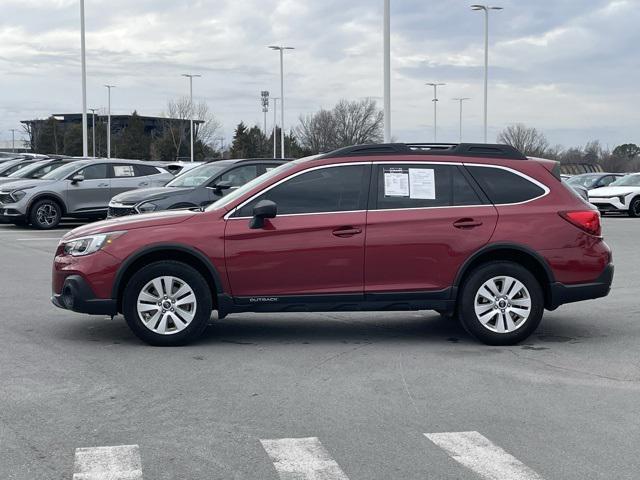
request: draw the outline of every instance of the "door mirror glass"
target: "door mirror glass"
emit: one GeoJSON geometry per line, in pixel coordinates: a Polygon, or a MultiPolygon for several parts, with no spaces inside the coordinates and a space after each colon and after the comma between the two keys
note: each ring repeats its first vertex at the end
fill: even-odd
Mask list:
{"type": "Polygon", "coordinates": [[[76,184],[80,182],[84,181],[85,177],[83,176],[85,175],[77,174],[73,176],[71,180],[72,184],[76,184]]]}
{"type": "Polygon", "coordinates": [[[270,200],[262,200],[255,205],[253,209],[253,217],[250,222],[250,228],[255,229],[264,228],[264,220],[268,218],[275,218],[277,214],[277,207],[276,203],[270,200]]]}

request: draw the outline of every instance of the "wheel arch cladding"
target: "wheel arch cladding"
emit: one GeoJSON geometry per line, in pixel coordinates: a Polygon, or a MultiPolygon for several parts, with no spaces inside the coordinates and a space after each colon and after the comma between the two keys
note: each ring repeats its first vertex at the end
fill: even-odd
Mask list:
{"type": "Polygon", "coordinates": [[[122,301],[124,289],[133,275],[141,268],[154,262],[170,260],[181,262],[190,266],[199,272],[206,280],[211,292],[214,310],[218,305],[218,295],[222,293],[222,286],[218,272],[205,255],[189,247],[180,245],[158,245],[149,247],[137,252],[124,261],[117,273],[113,288],[112,297],[117,300],[118,311],[122,312],[122,301]]]}
{"type": "Polygon", "coordinates": [[[477,252],[466,261],[458,272],[455,282],[458,291],[463,284],[470,273],[479,266],[488,263],[496,261],[509,261],[521,265],[529,270],[534,276],[539,283],[544,294],[545,306],[549,307],[551,298],[551,285],[555,280],[553,273],[547,263],[540,255],[528,248],[520,245],[501,244],[488,246],[477,252]]]}

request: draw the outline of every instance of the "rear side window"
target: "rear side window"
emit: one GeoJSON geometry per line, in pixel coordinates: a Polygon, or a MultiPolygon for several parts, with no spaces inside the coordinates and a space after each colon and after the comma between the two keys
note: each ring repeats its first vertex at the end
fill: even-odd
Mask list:
{"type": "Polygon", "coordinates": [[[491,167],[481,167],[470,166],[466,167],[492,202],[495,204],[511,204],[523,202],[542,196],[545,193],[544,189],[523,177],[507,170],[491,167]]]}
{"type": "Polygon", "coordinates": [[[278,215],[287,214],[323,213],[362,210],[366,208],[370,167],[361,165],[323,168],[304,173],[284,182],[261,195],[238,211],[235,217],[248,217],[252,215],[254,205],[261,200],[273,200],[277,205],[278,215]]]}
{"type": "Polygon", "coordinates": [[[390,164],[378,166],[377,193],[377,209],[397,209],[420,208],[452,206],[479,205],[484,203],[456,165],[440,165],[390,164]]]}
{"type": "Polygon", "coordinates": [[[113,171],[113,175],[115,178],[128,177],[134,177],[135,175],[134,169],[133,165],[128,165],[123,164],[123,165],[112,165],[113,171]]]}
{"type": "Polygon", "coordinates": [[[155,175],[159,173],[158,169],[152,166],[146,165],[139,165],[137,164],[133,166],[134,170],[135,176],[148,176],[155,175]]]}

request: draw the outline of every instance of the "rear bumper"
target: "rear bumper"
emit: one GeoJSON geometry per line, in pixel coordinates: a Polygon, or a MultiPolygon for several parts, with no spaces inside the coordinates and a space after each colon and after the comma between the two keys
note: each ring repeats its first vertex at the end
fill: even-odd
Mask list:
{"type": "Polygon", "coordinates": [[[550,296],[548,309],[552,310],[563,304],[604,297],[608,295],[610,291],[614,273],[614,268],[613,264],[609,264],[598,278],[593,283],[570,285],[566,285],[559,282],[550,283],[550,296]]]}
{"type": "Polygon", "coordinates": [[[72,275],[67,277],[64,283],[60,294],[53,294],[51,300],[54,305],[60,308],[70,310],[75,312],[96,315],[108,315],[112,316],[117,314],[117,304],[116,300],[110,299],[98,299],[83,277],[79,275],[72,275]]]}

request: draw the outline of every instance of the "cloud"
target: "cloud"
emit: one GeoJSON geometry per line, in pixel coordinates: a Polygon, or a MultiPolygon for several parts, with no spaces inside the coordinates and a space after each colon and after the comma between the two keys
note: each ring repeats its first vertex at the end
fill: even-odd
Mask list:
{"type": "MultiPolygon", "coordinates": [[[[97,0],[86,3],[88,91],[89,107],[103,107],[106,102],[105,83],[114,83],[113,109],[117,114],[137,110],[148,115],[161,114],[168,100],[187,93],[187,81],[179,75],[191,70],[204,76],[194,82],[194,96],[207,101],[223,123],[229,140],[238,121],[261,123],[259,95],[264,88],[279,96],[279,55],[265,47],[276,42],[297,47],[286,54],[287,128],[296,123],[298,115],[331,106],[341,98],[381,97],[382,89],[382,1],[365,0],[205,0],[181,2],[170,0],[97,0]]],[[[506,9],[491,14],[490,129],[492,137],[508,123],[525,122],[545,131],[553,143],[578,144],[596,138],[609,145],[638,140],[640,95],[637,91],[640,69],[636,51],[640,36],[636,27],[640,18],[636,0],[543,0],[532,2],[505,0],[499,3],[506,9]]],[[[431,141],[431,92],[423,83],[436,80],[448,83],[440,91],[439,117],[440,139],[456,140],[458,112],[452,97],[467,96],[473,99],[465,105],[466,140],[480,140],[482,116],[483,14],[469,10],[469,2],[457,0],[433,1],[392,1],[393,133],[402,141],[431,141]]],[[[0,65],[4,95],[0,107],[0,139],[6,139],[19,120],[81,109],[78,0],[4,0],[0,29],[0,65]]]]}

